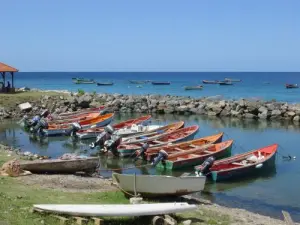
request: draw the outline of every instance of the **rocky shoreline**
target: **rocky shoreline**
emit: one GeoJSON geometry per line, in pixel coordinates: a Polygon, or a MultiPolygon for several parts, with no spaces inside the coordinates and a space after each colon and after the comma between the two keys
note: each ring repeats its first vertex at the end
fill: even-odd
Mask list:
{"type": "Polygon", "coordinates": [[[177,114],[190,115],[192,114],[210,116],[208,117],[227,117],[243,119],[262,120],[281,120],[292,121],[298,125],[300,121],[300,104],[289,104],[286,102],[251,100],[244,99],[234,100],[226,100],[217,96],[213,97],[194,98],[178,96],[162,95],[125,95],[119,94],[73,93],[65,91],[56,91],[58,95],[47,95],[47,91],[41,91],[41,95],[39,99],[34,101],[28,101],[31,106],[24,109],[18,107],[22,102],[17,102],[14,108],[8,108],[4,105],[0,105],[0,118],[19,118],[26,114],[33,115],[37,113],[42,109],[48,109],[53,114],[58,114],[62,112],[75,111],[79,109],[99,106],[104,105],[113,111],[123,113],[140,113],[177,114]]]}

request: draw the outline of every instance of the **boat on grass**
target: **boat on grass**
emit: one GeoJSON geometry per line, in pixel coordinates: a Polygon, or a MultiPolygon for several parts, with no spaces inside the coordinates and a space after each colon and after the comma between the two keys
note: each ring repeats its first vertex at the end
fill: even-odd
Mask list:
{"type": "Polygon", "coordinates": [[[199,126],[197,125],[179,129],[174,131],[161,134],[153,136],[146,136],[148,135],[131,138],[133,137],[123,140],[123,138],[121,143],[117,148],[119,155],[124,157],[126,156],[130,156],[136,153],[136,151],[140,150],[144,143],[147,143],[149,146],[149,148],[154,147],[164,146],[168,144],[181,142],[184,141],[192,140],[198,131],[199,130],[199,126]]]}
{"type": "Polygon", "coordinates": [[[215,158],[222,158],[227,156],[230,155],[232,147],[233,141],[234,140],[229,140],[227,141],[215,144],[209,144],[198,147],[193,148],[195,149],[185,150],[179,150],[178,148],[178,152],[165,155],[165,158],[159,162],[156,166],[156,168],[162,169],[169,170],[179,169],[185,167],[194,166],[200,163],[201,163],[209,157],[213,156],[215,158]]]}
{"type": "Polygon", "coordinates": [[[157,175],[145,175],[125,174],[113,173],[112,176],[113,181],[115,181],[122,191],[132,194],[137,193],[144,197],[157,197],[176,196],[180,196],[202,191],[204,189],[206,180],[205,176],[199,176],[201,177],[193,176],[184,176],[180,177],[157,175]]]}
{"type": "Polygon", "coordinates": [[[187,90],[202,90],[203,88],[203,86],[199,85],[197,86],[185,86],[184,89],[187,90]]]}
{"type": "Polygon", "coordinates": [[[152,85],[169,85],[172,83],[168,82],[154,82],[153,80],[152,85]]]}
{"type": "Polygon", "coordinates": [[[223,159],[224,160],[210,161],[213,163],[206,167],[204,165],[196,166],[195,168],[196,172],[201,175],[206,175],[216,182],[221,181],[234,179],[244,177],[244,179],[247,175],[254,174],[259,175],[262,170],[267,170],[275,165],[275,161],[278,144],[275,144],[258,149],[223,159]]]}
{"type": "Polygon", "coordinates": [[[215,144],[221,142],[223,137],[223,133],[219,133],[214,135],[204,137],[189,141],[170,145],[167,145],[162,148],[163,147],[148,148],[145,153],[145,157],[148,161],[152,161],[152,159],[158,155],[161,150],[165,151],[168,154],[174,154],[180,152],[185,152],[191,150],[195,150],[202,149],[202,147],[208,144],[215,144]]]}
{"type": "Polygon", "coordinates": [[[46,173],[67,174],[79,172],[94,172],[97,167],[99,163],[99,159],[98,157],[94,157],[76,156],[78,157],[73,157],[69,159],[53,159],[37,160],[21,162],[20,168],[24,170],[27,170],[33,173],[46,173]]]}
{"type": "Polygon", "coordinates": [[[299,88],[298,84],[287,84],[285,85],[287,89],[298,88],[299,88]]]}
{"type": "Polygon", "coordinates": [[[112,82],[97,82],[97,86],[111,86],[115,84],[112,82]]]}
{"type": "MultiPolygon", "coordinates": [[[[122,136],[122,132],[125,137],[128,133],[131,134],[134,132],[138,133],[139,132],[139,128],[138,125],[146,125],[149,121],[151,119],[151,115],[146,115],[148,116],[138,117],[140,118],[131,119],[112,125],[112,127],[116,130],[118,130],[128,128],[127,133],[123,130],[124,131],[117,132],[117,134],[122,136]],[[132,126],[135,125],[134,127],[132,126]]],[[[95,128],[90,128],[83,130],[79,130],[75,135],[81,139],[85,139],[97,137],[97,135],[103,132],[104,130],[104,128],[98,127],[93,127],[95,128]]]]}
{"type": "Polygon", "coordinates": [[[39,204],[33,205],[33,211],[42,211],[56,214],[60,214],[76,216],[85,216],[89,217],[94,216],[120,217],[129,216],[140,216],[161,215],[174,213],[195,210],[198,208],[196,205],[191,205],[187,203],[177,203],[160,203],[138,204],[108,204],[104,205],[96,204],[71,204],[67,205],[63,204],[39,204]]]}
{"type": "Polygon", "coordinates": [[[228,82],[240,82],[243,80],[239,79],[227,78],[223,79],[228,82]]]}
{"type": "Polygon", "coordinates": [[[202,83],[205,84],[217,84],[220,82],[217,80],[202,80],[202,83]]]}

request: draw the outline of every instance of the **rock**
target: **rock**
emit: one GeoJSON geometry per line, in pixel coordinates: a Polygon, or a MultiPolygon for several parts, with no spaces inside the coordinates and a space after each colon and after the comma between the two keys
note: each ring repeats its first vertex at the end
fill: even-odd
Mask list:
{"type": "Polygon", "coordinates": [[[168,114],[172,114],[172,113],[176,112],[175,108],[170,106],[168,106],[165,110],[164,108],[164,112],[168,114]]]}
{"type": "Polygon", "coordinates": [[[226,117],[231,115],[231,112],[225,108],[224,108],[219,115],[220,117],[224,117],[225,116],[226,117]]]}
{"type": "Polygon", "coordinates": [[[20,104],[19,105],[18,107],[19,107],[21,111],[30,111],[32,109],[32,105],[28,102],[20,104]]]}
{"type": "Polygon", "coordinates": [[[184,225],[191,225],[192,224],[192,220],[186,220],[181,223],[184,225]]]}
{"type": "Polygon", "coordinates": [[[22,87],[17,90],[21,91],[30,91],[30,88],[26,87],[22,87]]]}
{"type": "Polygon", "coordinates": [[[244,99],[240,99],[238,103],[239,106],[241,107],[245,107],[246,104],[244,99]]]}
{"type": "Polygon", "coordinates": [[[244,116],[245,118],[250,119],[256,118],[256,115],[255,115],[251,113],[245,113],[244,116]]]}
{"type": "Polygon", "coordinates": [[[82,96],[80,96],[77,100],[79,108],[80,107],[84,108],[88,108],[90,103],[92,102],[92,97],[90,95],[86,94],[82,96]]]}
{"type": "Polygon", "coordinates": [[[59,96],[60,99],[63,100],[64,100],[64,97],[63,96],[59,96]]]}
{"type": "Polygon", "coordinates": [[[212,111],[208,111],[207,114],[209,116],[216,116],[217,114],[217,113],[212,111]]]}
{"type": "Polygon", "coordinates": [[[230,112],[232,116],[238,116],[240,113],[240,111],[232,110],[230,111],[232,112],[230,112]]]}
{"type": "Polygon", "coordinates": [[[271,115],[272,117],[276,117],[281,116],[282,112],[280,110],[276,109],[274,110],[272,110],[271,115]]]}
{"type": "Polygon", "coordinates": [[[259,107],[258,111],[261,113],[268,111],[268,109],[264,106],[260,106],[262,107],[259,107]]]}
{"type": "Polygon", "coordinates": [[[296,115],[296,113],[292,111],[288,111],[287,114],[289,117],[292,117],[296,115]]]}
{"type": "Polygon", "coordinates": [[[300,116],[299,115],[295,115],[297,116],[294,116],[293,121],[300,121],[300,116]]]}

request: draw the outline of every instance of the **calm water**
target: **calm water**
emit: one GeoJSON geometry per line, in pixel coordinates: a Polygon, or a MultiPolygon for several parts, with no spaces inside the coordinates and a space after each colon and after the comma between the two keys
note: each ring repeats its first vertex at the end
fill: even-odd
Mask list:
{"type": "MultiPolygon", "coordinates": [[[[163,124],[184,119],[187,125],[197,124],[201,127],[196,137],[201,137],[214,134],[221,131],[225,132],[224,140],[230,138],[235,139],[235,144],[232,151],[232,154],[240,153],[274,143],[278,143],[282,146],[279,150],[276,161],[276,168],[258,177],[253,177],[240,181],[214,184],[208,183],[204,192],[196,195],[201,195],[218,203],[235,207],[239,207],[275,217],[281,217],[281,210],[286,210],[292,213],[294,219],[300,221],[300,199],[299,195],[300,171],[298,142],[300,133],[300,128],[285,122],[262,122],[244,121],[229,119],[211,119],[197,116],[157,115],[153,117],[163,124]],[[284,161],[281,156],[289,154],[298,158],[292,161],[284,161]]],[[[25,151],[29,151],[44,155],[55,157],[67,152],[87,153],[91,153],[88,146],[88,142],[73,142],[67,137],[48,138],[43,140],[38,140],[31,138],[19,128],[16,124],[10,123],[0,125],[0,141],[22,148],[25,151]]],[[[110,157],[102,157],[101,162],[102,168],[126,168],[134,165],[130,159],[114,159],[110,157]]],[[[162,173],[152,168],[122,170],[123,173],[151,174],[160,174],[162,173]]],[[[125,115],[121,116],[117,115],[115,118],[115,122],[126,119],[130,117],[134,117],[139,115],[125,115]]],[[[108,176],[112,174],[108,171],[101,171],[101,175],[108,176]]],[[[178,171],[172,174],[177,176],[189,170],[178,171]]]]}
{"type": "Polygon", "coordinates": [[[178,73],[145,72],[119,73],[115,72],[81,73],[68,73],[64,72],[48,73],[43,72],[29,73],[31,72],[23,73],[21,72],[16,74],[15,86],[20,87],[26,86],[33,88],[67,90],[77,91],[79,88],[90,92],[92,91],[110,93],[135,94],[146,94],[150,93],[157,94],[183,95],[196,97],[221,95],[225,98],[252,98],[268,100],[275,99],[290,102],[300,102],[300,89],[285,89],[284,85],[287,83],[296,83],[300,84],[300,73],[260,73],[262,72],[250,73],[241,72],[233,73],[212,73],[206,72],[196,73],[176,72],[178,73]],[[222,80],[225,78],[235,78],[242,79],[242,83],[237,83],[232,86],[206,85],[202,91],[184,91],[183,86],[202,84],[202,79],[213,80],[222,80]],[[114,86],[98,86],[95,84],[73,84],[71,78],[74,77],[81,77],[93,79],[100,82],[110,81],[114,82],[114,86]],[[144,84],[142,88],[138,88],[137,85],[130,84],[127,80],[143,80],[170,81],[172,85],[166,86],[155,86],[151,84],[144,84]]]}

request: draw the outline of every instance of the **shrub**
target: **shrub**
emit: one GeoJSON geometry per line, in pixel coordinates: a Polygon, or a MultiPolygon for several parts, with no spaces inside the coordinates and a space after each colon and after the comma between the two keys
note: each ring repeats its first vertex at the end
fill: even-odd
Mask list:
{"type": "Polygon", "coordinates": [[[78,89],[78,95],[81,96],[85,94],[85,91],[81,89],[78,89]]]}

